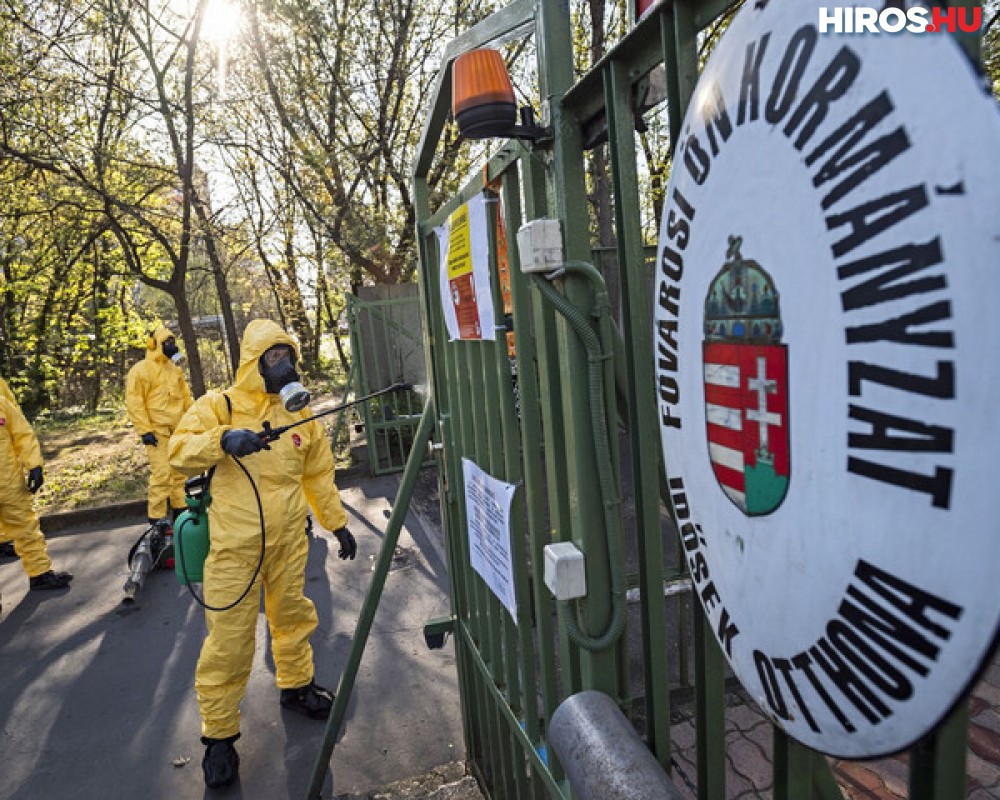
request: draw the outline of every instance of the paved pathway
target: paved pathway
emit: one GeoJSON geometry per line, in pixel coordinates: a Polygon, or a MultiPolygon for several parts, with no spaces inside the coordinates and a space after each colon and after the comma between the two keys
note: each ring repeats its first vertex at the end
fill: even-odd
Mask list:
{"type": "MultiPolygon", "coordinates": [[[[742,689],[738,687],[727,692],[726,731],[727,800],[768,800],[773,794],[771,726],[742,689]]],[[[967,759],[967,800],[984,800],[1000,798],[1000,655],[996,655],[973,690],[970,709],[971,718],[967,759]]],[[[830,759],[834,774],[846,800],[903,800],[908,797],[908,757],[904,755],[864,762],[830,759]]],[[[672,728],[675,767],[674,780],[686,798],[695,799],[695,746],[693,718],[689,710],[680,710],[682,720],[672,728]]]]}
{"type": "MultiPolygon", "coordinates": [[[[169,572],[153,572],[132,607],[121,604],[127,551],[144,527],[141,517],[53,533],[48,542],[56,565],[75,572],[70,592],[27,593],[27,579],[18,561],[0,563],[3,608],[0,624],[0,800],[37,800],[54,796],[85,800],[189,800],[193,798],[304,799],[325,726],[279,708],[263,615],[257,630],[257,652],[243,709],[240,783],[226,790],[206,793],[200,767],[199,717],[192,687],[194,667],[204,635],[203,615],[169,572]]],[[[447,576],[439,542],[408,515],[349,707],[344,733],[335,750],[323,796],[364,792],[464,759],[453,649],[427,650],[421,631],[426,619],[448,613],[447,576]]],[[[344,664],[396,492],[399,476],[361,477],[340,485],[359,548],[357,560],[345,563],[336,557],[336,542],[325,531],[314,537],[307,567],[307,593],[317,606],[321,624],[313,638],[318,682],[335,689],[344,664]]]]}

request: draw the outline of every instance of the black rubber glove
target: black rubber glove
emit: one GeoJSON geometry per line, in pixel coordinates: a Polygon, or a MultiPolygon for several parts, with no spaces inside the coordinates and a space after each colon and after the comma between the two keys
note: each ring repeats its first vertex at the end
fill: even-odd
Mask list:
{"type": "Polygon", "coordinates": [[[41,466],[37,466],[28,471],[27,486],[29,492],[34,493],[38,491],[42,486],[44,482],[43,473],[43,469],[41,466]]]}
{"type": "Polygon", "coordinates": [[[333,532],[340,545],[338,555],[340,559],[354,559],[357,551],[356,540],[347,528],[345,527],[333,532]]]}
{"type": "Polygon", "coordinates": [[[223,450],[230,455],[240,457],[249,455],[264,449],[270,449],[269,445],[255,432],[248,429],[234,429],[226,431],[222,436],[220,443],[223,450]]]}
{"type": "Polygon", "coordinates": [[[155,446],[159,443],[154,432],[148,432],[141,435],[141,440],[144,445],[155,446]]]}

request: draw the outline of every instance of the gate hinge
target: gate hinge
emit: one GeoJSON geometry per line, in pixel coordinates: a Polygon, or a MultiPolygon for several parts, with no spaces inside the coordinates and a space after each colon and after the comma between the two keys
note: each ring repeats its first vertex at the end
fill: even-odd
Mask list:
{"type": "Polygon", "coordinates": [[[453,616],[433,618],[427,621],[423,628],[423,632],[426,645],[430,649],[440,649],[444,646],[447,635],[453,633],[456,618],[453,616]]]}

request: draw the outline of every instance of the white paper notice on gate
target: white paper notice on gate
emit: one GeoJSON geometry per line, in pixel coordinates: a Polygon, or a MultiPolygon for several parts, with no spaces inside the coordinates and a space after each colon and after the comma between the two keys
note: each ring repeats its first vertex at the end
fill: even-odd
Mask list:
{"type": "Polygon", "coordinates": [[[482,194],[478,194],[451,214],[446,224],[436,230],[441,255],[440,268],[440,289],[443,315],[450,340],[495,340],[496,336],[489,268],[489,245],[485,199],[482,194]]]}
{"type": "Polygon", "coordinates": [[[510,509],[516,487],[492,477],[470,460],[462,458],[471,565],[482,578],[509,612],[516,623],[516,601],[514,588],[511,549],[510,509]]]}

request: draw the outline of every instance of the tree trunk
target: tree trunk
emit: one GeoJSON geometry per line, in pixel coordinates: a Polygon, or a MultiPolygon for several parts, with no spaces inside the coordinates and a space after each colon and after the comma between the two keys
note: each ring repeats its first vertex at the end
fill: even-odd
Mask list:
{"type": "Polygon", "coordinates": [[[235,371],[239,361],[240,343],[233,312],[231,296],[213,231],[204,205],[200,198],[195,198],[194,205],[205,241],[206,250],[211,266],[224,327],[224,341],[223,346],[228,348],[231,371],[230,378],[235,377],[235,371]]]}
{"type": "MultiPolygon", "coordinates": [[[[339,333],[339,329],[335,329],[334,339],[340,362],[345,375],[350,375],[350,362],[344,350],[339,333]]],[[[345,390],[349,391],[351,387],[347,386],[345,390]]]]}
{"type": "Polygon", "coordinates": [[[324,258],[322,236],[310,225],[313,235],[314,249],[316,265],[316,311],[313,325],[314,337],[313,335],[314,347],[313,357],[318,366],[322,341],[323,321],[323,309],[327,301],[328,288],[326,278],[326,267],[324,258]]]}
{"type": "Polygon", "coordinates": [[[285,274],[285,289],[284,296],[280,298],[285,304],[286,315],[300,344],[301,366],[306,374],[315,375],[318,370],[318,364],[314,356],[313,333],[301,294],[296,272],[297,259],[294,248],[293,231],[286,226],[285,235],[285,256],[283,267],[285,274]]]}
{"type": "Polygon", "coordinates": [[[13,289],[14,283],[9,260],[12,256],[3,253],[2,262],[5,288],[2,294],[2,303],[0,303],[0,365],[5,375],[12,376],[15,372],[14,355],[12,345],[12,333],[15,327],[14,313],[16,306],[16,299],[13,289]]]}
{"type": "Polygon", "coordinates": [[[100,240],[96,240],[93,245],[94,272],[93,287],[93,333],[94,337],[90,354],[92,375],[90,390],[88,398],[88,409],[92,413],[98,409],[101,394],[103,373],[101,356],[106,348],[101,311],[108,307],[108,276],[106,266],[101,256],[100,240]]]}
{"type": "Polygon", "coordinates": [[[206,392],[203,368],[198,347],[198,338],[194,327],[189,304],[183,286],[176,288],[172,283],[170,293],[177,311],[178,324],[186,353],[190,376],[190,383],[192,392],[197,398],[206,392]]]}
{"type": "MultiPolygon", "coordinates": [[[[610,181],[607,164],[606,146],[602,145],[592,151],[589,165],[593,189],[591,200],[594,215],[597,221],[598,246],[612,248],[616,243],[612,207],[610,181]]],[[[603,270],[611,308],[616,321],[620,321],[620,275],[621,265],[617,263],[617,259],[611,259],[614,267],[603,270]]]]}

